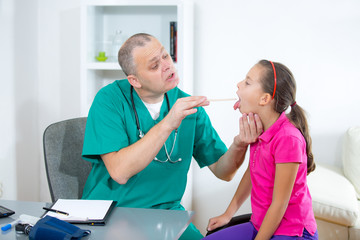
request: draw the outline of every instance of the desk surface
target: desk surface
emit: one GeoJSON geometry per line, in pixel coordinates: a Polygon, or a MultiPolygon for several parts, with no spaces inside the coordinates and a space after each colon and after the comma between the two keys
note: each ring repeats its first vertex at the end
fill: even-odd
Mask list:
{"type": "MultiPolygon", "coordinates": [[[[152,240],[151,239],[157,240],[161,239],[166,240],[171,239],[178,239],[191,221],[194,213],[189,211],[165,210],[146,209],[134,208],[128,208],[116,207],[111,214],[105,226],[93,226],[81,224],[77,226],[83,229],[91,230],[91,234],[87,237],[82,239],[99,239],[103,240],[110,239],[152,240]]],[[[40,217],[45,211],[41,208],[45,206],[49,207],[52,204],[41,202],[31,202],[4,200],[0,200],[0,205],[15,211],[15,214],[9,217],[4,218],[0,218],[0,227],[15,220],[22,214],[40,217]]],[[[13,227],[12,229],[4,232],[0,230],[0,239],[5,240],[16,240],[28,239],[27,235],[17,233],[13,227]]]]}

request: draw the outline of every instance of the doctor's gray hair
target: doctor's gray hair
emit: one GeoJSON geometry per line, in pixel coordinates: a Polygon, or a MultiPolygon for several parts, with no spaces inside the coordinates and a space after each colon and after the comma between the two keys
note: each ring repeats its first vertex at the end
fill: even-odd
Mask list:
{"type": "Polygon", "coordinates": [[[118,61],[122,69],[122,71],[127,75],[125,76],[131,75],[135,75],[136,73],[136,67],[133,56],[133,50],[137,47],[141,47],[152,40],[153,36],[149,34],[143,33],[139,33],[132,36],[127,40],[125,42],[121,47],[118,53],[118,61]]]}

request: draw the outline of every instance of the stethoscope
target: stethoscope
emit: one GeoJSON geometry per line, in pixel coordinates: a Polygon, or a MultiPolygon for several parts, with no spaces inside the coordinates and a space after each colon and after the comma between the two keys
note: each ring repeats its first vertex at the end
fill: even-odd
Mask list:
{"type": "MultiPolygon", "coordinates": [[[[154,160],[164,163],[167,162],[174,163],[182,161],[182,158],[178,158],[178,160],[173,161],[171,158],[171,156],[173,152],[176,141],[178,129],[176,129],[175,132],[174,140],[172,148],[169,155],[166,145],[164,142],[164,147],[167,158],[166,160],[161,160],[156,157],[155,156],[154,160]]],[[[131,98],[132,106],[135,116],[137,128],[139,132],[139,136],[141,140],[144,136],[144,134],[140,127],[139,119],[138,116],[135,105],[134,101],[133,92],[133,86],[131,86],[131,98]]],[[[165,93],[166,103],[167,101],[168,113],[170,110],[170,106],[169,99],[167,93],[165,93]]]]}

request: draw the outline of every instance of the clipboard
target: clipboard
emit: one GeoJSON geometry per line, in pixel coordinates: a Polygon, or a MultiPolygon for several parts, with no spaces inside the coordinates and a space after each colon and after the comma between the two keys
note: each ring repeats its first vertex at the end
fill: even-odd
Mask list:
{"type": "Polygon", "coordinates": [[[48,211],[41,217],[50,216],[55,217],[66,222],[74,224],[104,225],[105,225],[106,221],[111,213],[117,202],[112,200],[95,200],[73,199],[59,199],[49,208],[54,211],[48,211]],[[67,213],[68,215],[63,214],[67,213]]]}

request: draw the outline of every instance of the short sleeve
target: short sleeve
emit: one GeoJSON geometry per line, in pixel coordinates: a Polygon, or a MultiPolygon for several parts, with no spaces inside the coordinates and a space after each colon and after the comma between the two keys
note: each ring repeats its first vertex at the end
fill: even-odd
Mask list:
{"type": "Polygon", "coordinates": [[[227,151],[227,147],[220,138],[216,131],[213,127],[209,118],[203,107],[199,107],[198,110],[196,120],[195,138],[194,145],[194,151],[193,155],[195,159],[201,168],[210,165],[214,163],[227,151]]]}
{"type": "Polygon", "coordinates": [[[120,150],[122,148],[129,145],[129,141],[124,126],[124,118],[125,114],[123,104],[120,98],[112,91],[111,86],[107,86],[99,91],[94,100],[89,112],[85,132],[83,150],[82,155],[84,159],[92,162],[96,162],[101,159],[99,155],[120,150]]]}
{"type": "Polygon", "coordinates": [[[304,153],[304,149],[305,151],[305,157],[306,155],[306,146],[304,145],[304,141],[303,141],[296,136],[288,135],[290,136],[283,136],[277,140],[274,146],[274,151],[275,163],[279,163],[296,162],[301,163],[305,160],[303,159],[304,153]]]}

